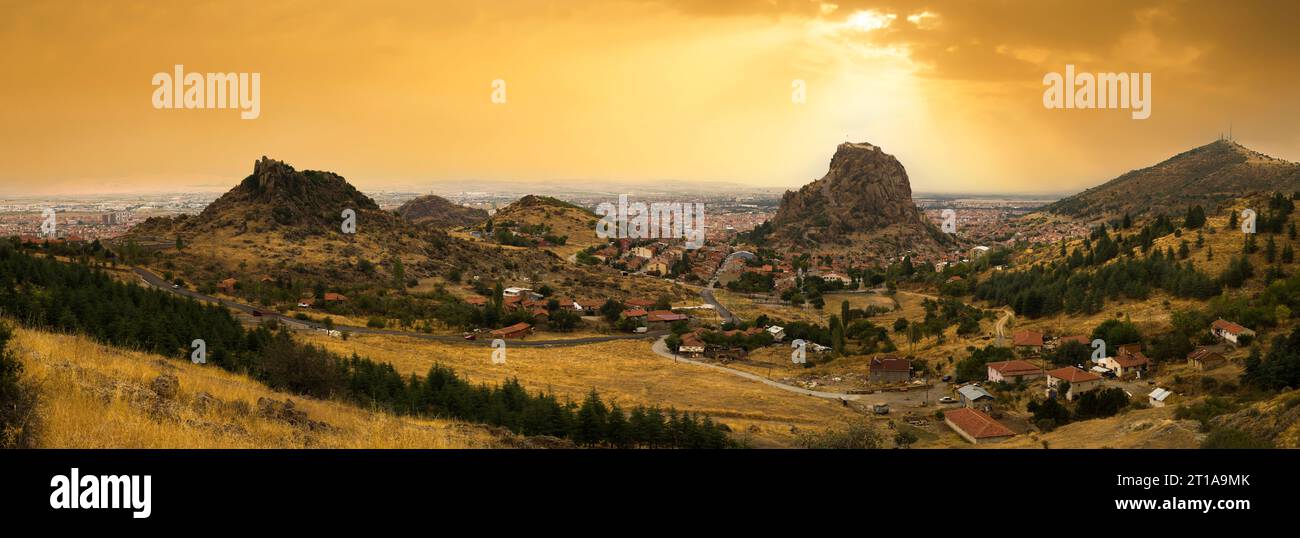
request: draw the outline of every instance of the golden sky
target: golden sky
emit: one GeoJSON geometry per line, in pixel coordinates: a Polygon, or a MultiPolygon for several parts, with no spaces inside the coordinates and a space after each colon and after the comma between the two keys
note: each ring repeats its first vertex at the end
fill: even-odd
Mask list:
{"type": "Polygon", "coordinates": [[[1081,189],[1213,140],[1232,123],[1238,142],[1265,153],[1300,161],[1300,33],[1293,28],[1300,11],[1294,2],[1070,1],[541,0],[385,2],[88,2],[0,0],[0,194],[224,190],[249,173],[255,159],[264,154],[304,168],[336,171],[366,191],[457,181],[472,191],[496,181],[730,181],[761,186],[796,187],[822,175],[836,144],[848,139],[873,143],[901,159],[917,192],[1061,192],[1081,189]],[[261,117],[245,121],[233,110],[157,110],[151,105],[153,75],[177,64],[196,72],[260,72],[261,117]],[[1087,72],[1151,72],[1152,115],[1141,121],[1120,110],[1048,110],[1042,104],[1044,74],[1063,71],[1068,62],[1087,72]],[[807,102],[791,103],[792,80],[806,81],[807,102]],[[492,104],[492,80],[505,80],[507,103],[492,104]]]}

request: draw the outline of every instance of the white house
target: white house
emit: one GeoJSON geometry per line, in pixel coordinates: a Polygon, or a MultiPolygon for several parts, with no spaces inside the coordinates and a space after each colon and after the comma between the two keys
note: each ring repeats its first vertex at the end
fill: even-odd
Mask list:
{"type": "Polygon", "coordinates": [[[1255,332],[1236,323],[1228,321],[1222,319],[1218,319],[1211,324],[1211,333],[1218,338],[1231,342],[1238,345],[1240,337],[1251,337],[1255,336],[1255,332]]]}
{"type": "Polygon", "coordinates": [[[772,325],[765,330],[772,336],[775,341],[782,341],[785,336],[785,333],[783,327],[772,325]]]}
{"type": "Polygon", "coordinates": [[[1073,400],[1078,395],[1101,387],[1103,377],[1072,366],[1068,366],[1047,372],[1047,390],[1049,395],[1063,382],[1069,383],[1069,391],[1064,395],[1067,400],[1073,400]]]}

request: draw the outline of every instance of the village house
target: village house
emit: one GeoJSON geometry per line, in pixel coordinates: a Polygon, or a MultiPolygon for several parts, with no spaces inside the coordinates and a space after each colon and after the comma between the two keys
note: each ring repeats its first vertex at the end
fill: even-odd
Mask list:
{"type": "Polygon", "coordinates": [[[1161,388],[1156,388],[1149,394],[1148,403],[1151,407],[1156,408],[1165,406],[1169,397],[1173,395],[1171,391],[1161,388]]]}
{"type": "Polygon", "coordinates": [[[1016,331],[1013,335],[1013,346],[1017,349],[1024,351],[1040,352],[1043,347],[1044,334],[1042,332],[1029,330],[1016,331]]]}
{"type": "Polygon", "coordinates": [[[304,298],[297,303],[297,307],[302,308],[311,308],[314,304],[314,299],[310,298],[304,298]]]}
{"type": "Polygon", "coordinates": [[[477,295],[465,297],[465,302],[471,305],[476,306],[486,306],[488,299],[485,297],[477,295]]]}
{"type": "Polygon", "coordinates": [[[1195,349],[1187,355],[1187,363],[1194,369],[1200,371],[1205,371],[1217,368],[1226,364],[1226,358],[1221,354],[1208,347],[1202,346],[1195,349]]]}
{"type": "Polygon", "coordinates": [[[1239,346],[1243,339],[1254,338],[1255,332],[1240,325],[1232,322],[1221,319],[1218,319],[1211,324],[1211,333],[1215,336],[1221,339],[1232,343],[1239,346]]]}
{"type": "Polygon", "coordinates": [[[325,302],[344,302],[348,301],[348,298],[342,294],[330,292],[326,292],[323,297],[325,302]]]}
{"type": "Polygon", "coordinates": [[[663,327],[678,321],[685,321],[689,319],[687,315],[673,312],[670,310],[655,310],[647,313],[645,321],[648,324],[655,327],[663,327]]]}
{"type": "Polygon", "coordinates": [[[527,323],[521,322],[510,326],[491,331],[490,334],[493,338],[506,339],[521,339],[533,332],[533,327],[527,323]]]}
{"type": "Polygon", "coordinates": [[[910,380],[910,361],[894,356],[880,356],[872,359],[870,364],[869,373],[869,381],[876,383],[884,383],[905,382],[910,380]]]}
{"type": "Polygon", "coordinates": [[[968,384],[957,389],[961,403],[966,407],[981,410],[987,412],[992,410],[993,403],[995,399],[992,394],[979,385],[973,384],[968,384]]]}
{"type": "Polygon", "coordinates": [[[1056,339],[1053,347],[1058,348],[1070,342],[1076,342],[1085,346],[1089,346],[1091,341],[1086,335],[1071,335],[1069,336],[1064,336],[1056,339]]]}
{"type": "Polygon", "coordinates": [[[773,340],[779,342],[783,340],[785,336],[784,328],[780,326],[769,326],[766,330],[773,338],[773,340]]]}
{"type": "Polygon", "coordinates": [[[1015,436],[1014,432],[985,413],[976,409],[964,407],[944,412],[944,422],[960,436],[969,442],[975,444],[996,442],[1005,440],[1015,436]]]}
{"type": "Polygon", "coordinates": [[[702,357],[706,349],[705,345],[693,331],[682,335],[680,344],[678,350],[678,354],[693,358],[698,358],[702,357]]]}
{"type": "Polygon", "coordinates": [[[217,288],[222,292],[228,294],[233,294],[235,290],[238,283],[236,279],[232,278],[228,278],[218,283],[217,288]]]}
{"type": "Polygon", "coordinates": [[[1135,352],[1127,353],[1122,352],[1118,355],[1114,357],[1106,357],[1101,360],[1099,365],[1111,371],[1119,378],[1142,378],[1146,373],[1150,363],[1149,359],[1139,351],[1135,352]]]}
{"type": "Polygon", "coordinates": [[[1082,370],[1072,365],[1047,372],[1047,394],[1050,398],[1055,395],[1057,386],[1062,382],[1069,382],[1069,389],[1065,396],[1067,400],[1074,400],[1077,395],[1102,387],[1102,378],[1096,374],[1082,370]]]}
{"type": "Polygon", "coordinates": [[[644,318],[649,314],[646,310],[639,308],[635,308],[633,309],[626,310],[621,313],[621,317],[628,318],[636,319],[640,319],[644,318]]]}
{"type": "Polygon", "coordinates": [[[1132,343],[1128,344],[1119,345],[1116,351],[1119,356],[1130,355],[1141,352],[1143,347],[1141,343],[1132,343]]]}
{"type": "Polygon", "coordinates": [[[987,363],[987,379],[991,382],[1017,383],[1042,377],[1045,375],[1043,369],[1025,360],[1005,361],[987,363]]]}

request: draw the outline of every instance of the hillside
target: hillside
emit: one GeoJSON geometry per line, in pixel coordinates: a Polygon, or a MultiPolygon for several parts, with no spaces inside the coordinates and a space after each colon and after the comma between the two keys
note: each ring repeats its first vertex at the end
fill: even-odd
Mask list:
{"type": "Polygon", "coordinates": [[[598,217],[591,210],[551,197],[535,195],[527,195],[498,210],[483,227],[484,233],[498,243],[509,244],[513,243],[539,246],[553,251],[563,257],[589,246],[606,242],[595,235],[598,217]]]}
{"type": "MultiPolygon", "coordinates": [[[[223,279],[236,278],[242,286],[264,280],[290,283],[298,287],[326,286],[332,291],[392,288],[400,271],[406,286],[443,283],[464,279],[521,283],[547,282],[558,291],[603,290],[612,295],[626,285],[611,279],[610,273],[572,265],[554,253],[538,249],[505,249],[451,235],[433,227],[414,224],[391,212],[381,210],[374,201],[350,185],[342,176],[328,172],[298,171],[288,164],[263,157],[255,163],[253,173],[197,215],[148,219],[115,242],[118,247],[134,243],[157,253],[154,257],[137,256],[136,262],[148,262],[161,272],[173,272],[187,282],[211,291],[223,279]],[[342,212],[347,209],[355,210],[355,233],[344,233],[342,212]]],[[[544,202],[524,205],[515,218],[539,222],[550,217],[557,227],[576,235],[575,221],[584,210],[566,204],[560,206],[544,202]],[[565,219],[557,214],[575,215],[565,219]]]]}
{"type": "Polygon", "coordinates": [[[950,240],[927,220],[913,202],[910,184],[906,171],[895,157],[868,143],[845,143],[838,146],[825,176],[783,196],[777,213],[770,222],[773,237],[784,244],[794,245],[810,243],[826,246],[877,247],[883,252],[935,252],[950,240]]]}
{"type": "Polygon", "coordinates": [[[480,223],[488,218],[488,211],[459,205],[437,195],[424,195],[408,201],[400,206],[396,211],[403,219],[415,224],[426,225],[441,229],[470,226],[480,223]]]}
{"type": "Polygon", "coordinates": [[[1200,205],[1209,213],[1223,202],[1253,193],[1271,191],[1292,192],[1300,189],[1300,164],[1279,159],[1256,152],[1232,141],[1220,140],[1182,153],[1150,167],[1131,171],[1107,182],[1046,206],[1043,211],[1092,220],[1101,220],[1122,217],[1125,213],[1136,216],[1143,213],[1176,215],[1195,205],[1200,205]]]}
{"type": "Polygon", "coordinates": [[[17,328],[9,346],[24,366],[27,381],[38,388],[38,447],[51,448],[479,448],[520,446],[519,437],[481,426],[446,420],[421,420],[368,411],[343,403],[312,399],[276,392],[249,378],[219,368],[102,346],[87,338],[17,328]]]}

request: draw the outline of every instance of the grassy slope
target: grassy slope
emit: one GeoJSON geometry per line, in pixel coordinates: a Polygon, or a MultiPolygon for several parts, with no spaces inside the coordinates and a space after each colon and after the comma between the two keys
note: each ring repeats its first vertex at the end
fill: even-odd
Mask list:
{"type": "Polygon", "coordinates": [[[482,427],[444,420],[418,420],[369,411],[338,402],[309,400],[271,390],[254,380],[216,368],[98,345],[88,338],[17,329],[11,347],[24,364],[27,376],[40,390],[41,448],[468,448],[500,446],[503,441],[482,427]],[[314,427],[259,415],[257,401],[262,398],[283,401],[290,398],[310,421],[329,425],[314,427]],[[150,387],[161,374],[173,374],[180,382],[175,398],[160,397],[150,387]],[[206,408],[199,402],[214,397],[206,408]]]}
{"type": "Polygon", "coordinates": [[[754,446],[789,446],[795,441],[791,428],[819,430],[857,415],[836,402],[795,394],[710,369],[674,362],[654,354],[645,341],[611,342],[558,349],[534,348],[507,348],[507,363],[494,366],[489,347],[447,344],[406,338],[354,336],[346,341],[313,335],[308,340],[339,353],[353,353],[393,364],[399,372],[425,374],[436,361],[451,367],[473,382],[496,383],[514,376],[530,391],[550,391],[577,402],[594,387],[602,396],[625,407],[641,404],[708,414],[715,420],[728,425],[741,438],[748,436],[754,446]]]}

